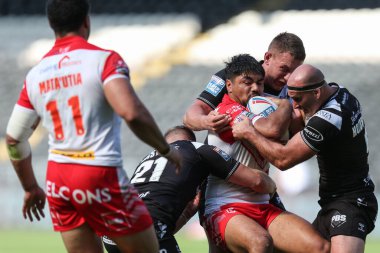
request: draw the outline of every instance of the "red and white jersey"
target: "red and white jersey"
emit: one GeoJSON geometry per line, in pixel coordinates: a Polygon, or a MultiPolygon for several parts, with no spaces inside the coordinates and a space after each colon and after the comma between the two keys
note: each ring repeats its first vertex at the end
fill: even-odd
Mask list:
{"type": "MultiPolygon", "coordinates": [[[[219,210],[219,207],[231,203],[254,203],[259,204],[264,203],[268,203],[270,198],[269,194],[256,193],[252,189],[227,182],[209,174],[207,185],[206,196],[206,207],[205,214],[207,215],[219,210]]],[[[240,141],[235,141],[231,130],[228,130],[218,134],[211,132],[208,133],[208,144],[218,147],[235,159],[246,166],[264,171],[268,173],[269,167],[269,163],[253,148],[247,146],[240,141]]],[[[240,104],[234,101],[226,94],[225,94],[222,101],[215,110],[222,114],[229,114],[232,118],[230,124],[231,126],[236,122],[240,120],[239,116],[243,115],[252,119],[256,116],[249,112],[248,112],[246,108],[240,104]]]]}
{"type": "Polygon", "coordinates": [[[69,36],[61,39],[57,39],[53,47],[34,68],[29,71],[16,106],[21,106],[30,110],[34,110],[40,117],[43,125],[49,133],[49,160],[61,163],[73,163],[106,166],[122,166],[120,138],[120,128],[121,120],[106,100],[103,89],[109,80],[116,78],[129,78],[129,69],[125,62],[116,52],[102,49],[89,43],[80,36],[69,36]]]}

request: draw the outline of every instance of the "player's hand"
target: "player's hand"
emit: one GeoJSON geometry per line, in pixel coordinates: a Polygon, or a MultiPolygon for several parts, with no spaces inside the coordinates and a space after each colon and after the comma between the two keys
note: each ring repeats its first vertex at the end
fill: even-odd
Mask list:
{"type": "Polygon", "coordinates": [[[37,185],[36,186],[32,188],[25,191],[24,200],[24,204],[22,210],[24,218],[26,219],[28,218],[32,223],[33,221],[33,215],[38,221],[42,218],[40,217],[45,217],[43,209],[44,209],[46,198],[45,192],[43,191],[44,190],[37,185]]]}
{"type": "Polygon", "coordinates": [[[292,136],[303,129],[305,126],[305,115],[303,111],[304,110],[297,109],[293,109],[292,113],[292,117],[289,128],[290,132],[292,136]]]}
{"type": "Polygon", "coordinates": [[[168,153],[162,156],[166,158],[171,162],[174,163],[176,168],[176,173],[178,174],[183,163],[183,158],[181,154],[175,147],[175,146],[170,145],[170,149],[168,153]]]}
{"type": "Polygon", "coordinates": [[[280,106],[280,105],[284,99],[279,98],[270,96],[264,96],[269,99],[278,106],[280,106]]]}
{"type": "Polygon", "coordinates": [[[217,133],[222,132],[226,130],[230,129],[229,123],[232,119],[230,115],[226,114],[219,114],[219,113],[215,111],[211,111],[205,118],[206,120],[205,124],[207,129],[217,133]]]}
{"type": "Polygon", "coordinates": [[[234,124],[232,127],[232,133],[235,139],[241,140],[244,139],[244,136],[249,130],[252,126],[252,124],[250,120],[246,117],[245,116],[241,116],[241,120],[238,122],[234,123],[234,124]]]}

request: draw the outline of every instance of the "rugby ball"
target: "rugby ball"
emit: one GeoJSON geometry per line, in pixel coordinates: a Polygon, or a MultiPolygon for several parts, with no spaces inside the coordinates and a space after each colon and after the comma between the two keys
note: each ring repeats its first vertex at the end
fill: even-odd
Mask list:
{"type": "Polygon", "coordinates": [[[266,117],[277,109],[277,105],[268,98],[266,97],[260,96],[251,97],[247,104],[247,107],[248,111],[256,115],[260,115],[264,117],[266,117]]]}

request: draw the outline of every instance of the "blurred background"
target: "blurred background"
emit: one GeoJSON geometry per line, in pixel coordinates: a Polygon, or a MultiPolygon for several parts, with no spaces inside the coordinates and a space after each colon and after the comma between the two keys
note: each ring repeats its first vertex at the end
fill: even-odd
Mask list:
{"type": "MultiPolygon", "coordinates": [[[[328,82],[336,82],[348,88],[361,102],[368,132],[370,152],[370,173],[377,186],[377,195],[379,199],[380,171],[380,157],[377,153],[380,146],[380,136],[377,130],[380,122],[377,103],[380,95],[380,38],[377,26],[380,22],[380,0],[208,0],[139,0],[129,1],[107,0],[92,0],[92,32],[89,41],[104,48],[115,50],[120,53],[130,67],[132,74],[132,82],[138,94],[153,115],[163,132],[172,126],[182,123],[182,117],[185,111],[203,89],[213,74],[223,67],[223,63],[235,54],[248,53],[261,60],[271,40],[278,34],[285,31],[297,34],[303,40],[307,56],[305,62],[316,65],[324,72],[328,82]]],[[[23,229],[52,230],[49,216],[39,223],[30,223],[23,220],[21,213],[23,192],[7,156],[4,140],[7,122],[22,86],[27,71],[50,49],[54,42],[54,36],[45,16],[45,0],[0,0],[0,94],[0,163],[0,230],[23,229]]],[[[314,158],[286,172],[279,172],[273,167],[270,174],[276,178],[281,196],[288,209],[312,222],[318,211],[318,168],[314,158]]],[[[141,159],[152,149],[143,144],[124,126],[122,135],[125,170],[130,174],[141,159]]],[[[47,152],[47,139],[40,127],[32,137],[33,163],[40,184],[44,186],[47,152]]],[[[204,239],[203,231],[194,216],[183,232],[195,239],[204,239]]],[[[379,221],[377,227],[368,238],[380,238],[379,221]]],[[[202,142],[207,132],[197,132],[198,140],[202,142]]]]}

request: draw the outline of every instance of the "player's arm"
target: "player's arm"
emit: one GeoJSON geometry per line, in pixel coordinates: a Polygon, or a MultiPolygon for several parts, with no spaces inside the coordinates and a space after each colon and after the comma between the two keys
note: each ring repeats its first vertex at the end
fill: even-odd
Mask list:
{"type": "Polygon", "coordinates": [[[6,138],[6,143],[9,157],[25,193],[22,211],[24,218],[29,218],[30,221],[33,221],[33,215],[40,221],[40,217],[45,217],[43,210],[45,203],[45,194],[38,184],[34,173],[31,160],[32,160],[31,148],[28,140],[38,124],[39,118],[34,110],[31,110],[23,107],[16,104],[8,122],[6,138]]]}
{"type": "Polygon", "coordinates": [[[305,127],[305,116],[303,111],[299,109],[293,109],[291,123],[290,121],[289,132],[290,136],[292,136],[299,132],[300,131],[305,127]]]}
{"type": "Polygon", "coordinates": [[[260,193],[268,193],[272,196],[276,191],[276,185],[274,181],[269,176],[269,175],[262,171],[257,169],[253,169],[246,166],[240,163],[235,172],[228,178],[228,182],[250,188],[254,191],[260,193]]]}
{"type": "Polygon", "coordinates": [[[223,96],[227,92],[225,84],[225,70],[223,69],[213,75],[203,91],[190,107],[187,110],[183,118],[184,125],[195,131],[204,130],[210,130],[216,132],[224,131],[225,127],[229,128],[228,124],[230,120],[229,116],[216,113],[214,110],[222,100],[223,96]]]}
{"type": "Polygon", "coordinates": [[[291,119],[292,109],[291,105],[287,99],[279,99],[271,98],[278,106],[277,110],[270,114],[267,118],[263,117],[260,118],[255,121],[254,117],[254,125],[258,132],[259,132],[267,138],[271,138],[277,140],[281,138],[288,130],[291,119]]]}
{"type": "Polygon", "coordinates": [[[231,119],[228,115],[224,114],[219,114],[212,109],[209,105],[201,100],[198,99],[188,108],[184,115],[183,120],[184,125],[195,131],[204,130],[210,130],[216,132],[220,131],[226,127],[231,119]]]}
{"type": "Polygon", "coordinates": [[[126,78],[114,78],[104,84],[104,90],[106,98],[116,113],[122,117],[135,135],[144,142],[157,150],[161,154],[176,164],[180,168],[180,154],[175,149],[171,148],[164,138],[154,119],[153,118],[150,113],[138,97],[128,79],[126,78]]]}
{"type": "Polygon", "coordinates": [[[281,170],[286,170],[312,157],[316,152],[307,145],[302,138],[300,132],[295,135],[284,145],[266,138],[255,129],[251,124],[249,119],[245,118],[240,122],[236,123],[233,127],[233,134],[235,138],[240,140],[244,140],[255,146],[262,156],[266,158],[273,165],[281,170]]]}
{"type": "Polygon", "coordinates": [[[276,190],[276,186],[274,181],[265,173],[259,170],[253,169],[243,165],[238,162],[222,150],[216,147],[209,145],[202,145],[197,149],[202,158],[206,165],[205,168],[207,168],[211,174],[232,183],[251,188],[254,191],[262,193],[266,193],[273,194],[276,190]]]}

